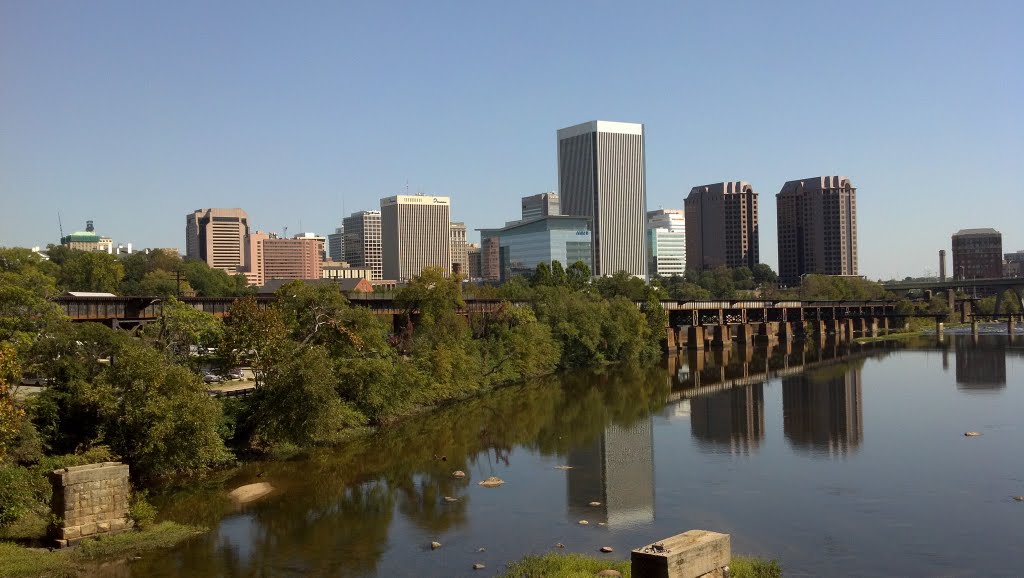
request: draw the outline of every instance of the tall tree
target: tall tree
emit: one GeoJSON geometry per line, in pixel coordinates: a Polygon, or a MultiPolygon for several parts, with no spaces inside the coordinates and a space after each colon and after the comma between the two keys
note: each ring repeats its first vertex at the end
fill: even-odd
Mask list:
{"type": "Polygon", "coordinates": [[[115,293],[124,275],[124,268],[117,258],[110,254],[93,251],[72,251],[60,269],[59,283],[65,290],[72,291],[106,292],[115,293]]]}

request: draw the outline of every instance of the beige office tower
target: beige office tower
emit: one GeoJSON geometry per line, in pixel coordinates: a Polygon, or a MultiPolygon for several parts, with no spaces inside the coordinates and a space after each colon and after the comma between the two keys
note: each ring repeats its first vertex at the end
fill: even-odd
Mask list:
{"type": "Polygon", "coordinates": [[[245,265],[246,239],[249,233],[248,217],[245,211],[239,208],[211,208],[198,210],[186,216],[186,258],[204,260],[209,266],[234,274],[245,265]]]}
{"type": "Polygon", "coordinates": [[[451,236],[451,250],[452,272],[461,274],[465,280],[469,275],[469,270],[468,255],[466,239],[466,225],[462,222],[452,222],[450,226],[451,236]]]}
{"type": "Polygon", "coordinates": [[[421,195],[398,195],[381,199],[381,221],[383,277],[390,280],[405,281],[419,274],[427,267],[438,267],[448,274],[452,269],[450,205],[450,198],[421,195]]]}
{"type": "Polygon", "coordinates": [[[686,244],[686,267],[700,270],[707,270],[722,266],[733,268],[744,266],[752,269],[759,261],[758,196],[749,182],[735,181],[693,187],[685,200],[686,244]]]}
{"type": "Polygon", "coordinates": [[[822,176],[786,182],[777,196],[777,210],[779,271],[780,284],[797,285],[803,274],[858,275],[856,216],[856,189],[845,176],[822,176]]]}
{"type": "Polygon", "coordinates": [[[369,211],[358,211],[343,219],[343,242],[344,258],[335,260],[348,262],[352,267],[364,267],[372,269],[372,280],[383,280],[381,221],[381,212],[376,210],[369,211]]]}
{"type": "Polygon", "coordinates": [[[559,201],[562,215],[591,217],[593,225],[593,274],[610,275],[621,270],[638,277],[647,277],[645,156],[643,124],[602,121],[593,121],[558,130],[559,201]]]}

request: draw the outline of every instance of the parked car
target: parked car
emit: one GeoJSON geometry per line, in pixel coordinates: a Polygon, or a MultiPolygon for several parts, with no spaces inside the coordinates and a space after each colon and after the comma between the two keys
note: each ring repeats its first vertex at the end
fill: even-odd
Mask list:
{"type": "Polygon", "coordinates": [[[240,368],[235,368],[230,371],[229,374],[230,379],[239,380],[244,379],[244,374],[240,368]]]}
{"type": "Polygon", "coordinates": [[[211,373],[205,373],[202,380],[206,383],[218,383],[224,380],[222,377],[211,373]]]}

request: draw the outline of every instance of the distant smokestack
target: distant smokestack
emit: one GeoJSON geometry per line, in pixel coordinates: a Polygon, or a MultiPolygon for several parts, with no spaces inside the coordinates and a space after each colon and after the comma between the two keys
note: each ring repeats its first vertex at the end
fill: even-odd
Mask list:
{"type": "Polygon", "coordinates": [[[94,232],[94,228],[93,221],[91,220],[87,220],[86,225],[86,231],[92,233],[90,232],[94,232]]]}
{"type": "Polygon", "coordinates": [[[939,250],[939,273],[940,281],[946,281],[946,250],[939,250]]]}

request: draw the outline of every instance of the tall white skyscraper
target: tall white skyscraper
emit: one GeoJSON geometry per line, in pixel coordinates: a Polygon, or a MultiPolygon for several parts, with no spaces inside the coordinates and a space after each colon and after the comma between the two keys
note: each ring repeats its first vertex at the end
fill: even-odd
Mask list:
{"type": "Polygon", "coordinates": [[[683,209],[660,209],[647,212],[648,224],[648,245],[650,253],[649,272],[661,276],[684,275],[686,266],[685,213],[683,209]]]}
{"type": "Polygon", "coordinates": [[[559,191],[562,215],[591,216],[593,223],[594,275],[608,275],[622,270],[634,276],[646,277],[648,272],[646,241],[646,194],[644,128],[642,124],[604,121],[593,121],[558,130],[559,191]]]}
{"type": "Polygon", "coordinates": [[[440,267],[447,275],[452,272],[450,198],[420,195],[398,195],[381,200],[381,221],[383,268],[384,277],[391,280],[404,281],[418,275],[427,267],[440,267]]]}

